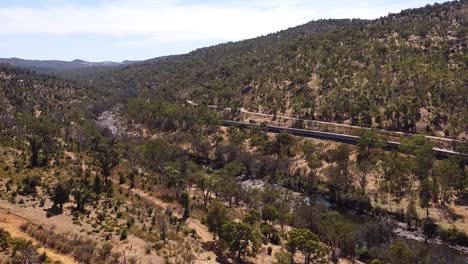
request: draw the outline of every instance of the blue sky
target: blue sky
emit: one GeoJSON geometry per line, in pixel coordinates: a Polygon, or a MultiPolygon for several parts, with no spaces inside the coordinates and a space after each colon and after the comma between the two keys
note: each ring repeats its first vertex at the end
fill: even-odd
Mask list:
{"type": "Polygon", "coordinates": [[[49,59],[72,60],[77,58],[91,61],[124,60],[141,60],[166,55],[185,53],[197,48],[229,41],[235,41],[255,37],[291,27],[321,18],[376,18],[408,8],[420,7],[437,2],[429,0],[319,0],[240,0],[236,1],[196,0],[0,0],[0,57],[17,57],[29,59],[49,59]]]}

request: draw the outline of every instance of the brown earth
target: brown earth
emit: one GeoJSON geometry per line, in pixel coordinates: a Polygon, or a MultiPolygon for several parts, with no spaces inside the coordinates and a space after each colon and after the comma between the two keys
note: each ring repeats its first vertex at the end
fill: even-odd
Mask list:
{"type": "MultiPolygon", "coordinates": [[[[142,190],[137,188],[130,189],[130,191],[134,194],[150,202],[160,208],[164,210],[168,208],[173,209],[173,215],[179,218],[182,218],[181,207],[180,209],[177,205],[165,202],[147,193],[142,190]]],[[[198,219],[190,218],[186,220],[187,226],[192,229],[196,230],[198,236],[202,242],[213,242],[213,234],[209,231],[207,227],[201,223],[198,219]]],[[[124,184],[119,186],[121,186],[125,189],[129,190],[130,188],[127,184],[124,184]]],[[[118,181],[113,180],[117,185],[118,181]]]]}
{"type": "MultiPolygon", "coordinates": [[[[4,209],[0,209],[0,227],[5,229],[7,231],[14,237],[18,237],[26,239],[32,241],[35,245],[40,243],[35,239],[29,235],[20,230],[20,226],[24,224],[29,222],[29,221],[16,214],[4,209]]],[[[47,256],[53,261],[58,261],[64,264],[74,264],[78,263],[73,257],[62,254],[57,252],[52,249],[48,248],[40,247],[38,250],[39,254],[41,254],[45,251],[47,256]]]]}
{"type": "MultiPolygon", "coordinates": [[[[0,200],[0,211],[7,212],[17,217],[17,219],[22,219],[22,221],[13,221],[8,225],[0,221],[0,228],[4,225],[13,230],[20,230],[19,227],[24,223],[28,222],[40,225],[58,234],[68,234],[73,233],[98,241],[102,241],[98,234],[92,233],[92,227],[85,223],[80,226],[74,224],[70,216],[65,213],[51,217],[47,217],[43,207],[21,206],[17,204],[13,204],[7,201],[0,200]]],[[[132,235],[129,235],[126,241],[120,241],[114,238],[111,242],[114,247],[113,252],[125,252],[127,258],[134,256],[138,258],[141,264],[148,263],[165,263],[163,258],[153,254],[145,254],[145,248],[148,243],[139,238],[132,235]]],[[[51,206],[50,202],[46,202],[45,208],[49,208],[51,206]]],[[[50,255],[51,250],[47,248],[47,254],[50,255]]],[[[28,237],[30,236],[22,232],[20,234],[23,234],[28,237]]],[[[65,256],[70,259],[73,260],[73,258],[69,256],[65,256]]],[[[64,255],[57,253],[59,257],[64,255]]],[[[75,261],[67,263],[79,263],[75,261]]]]}

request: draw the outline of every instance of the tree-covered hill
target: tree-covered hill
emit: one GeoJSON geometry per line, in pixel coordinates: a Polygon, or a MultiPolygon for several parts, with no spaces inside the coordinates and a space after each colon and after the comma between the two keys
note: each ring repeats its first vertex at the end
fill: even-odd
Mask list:
{"type": "Polygon", "coordinates": [[[33,154],[32,163],[37,166],[40,152],[45,155],[44,162],[48,161],[48,155],[59,145],[64,145],[72,136],[76,138],[81,126],[90,123],[86,118],[93,103],[97,102],[98,95],[92,91],[74,83],[49,76],[38,74],[28,71],[0,65],[0,141],[4,144],[17,144],[30,148],[33,154]]]}
{"type": "Polygon", "coordinates": [[[93,108],[102,100],[102,96],[90,89],[69,81],[63,80],[56,77],[39,74],[26,70],[11,68],[10,66],[0,65],[0,147],[10,146],[20,149],[29,155],[29,163],[32,167],[47,166],[55,159],[61,157],[65,149],[83,149],[89,146],[91,138],[95,139],[99,135],[94,123],[91,119],[93,108]]]}
{"type": "Polygon", "coordinates": [[[297,27],[254,39],[199,49],[185,55],[158,58],[114,70],[108,70],[95,74],[77,75],[100,88],[119,89],[131,94],[145,90],[145,97],[149,94],[171,100],[191,99],[212,104],[243,107],[264,112],[285,113],[328,121],[343,122],[403,131],[417,131],[448,136],[462,136],[468,122],[467,90],[468,74],[467,65],[468,1],[455,1],[442,4],[429,5],[422,8],[407,10],[371,21],[361,20],[319,20],[297,27]]]}
{"type": "Polygon", "coordinates": [[[38,74],[30,71],[12,68],[8,66],[0,66],[0,113],[4,115],[17,115],[22,114],[36,116],[73,115],[73,109],[86,108],[89,104],[95,100],[96,96],[89,90],[71,82],[50,76],[38,74]]]}
{"type": "Polygon", "coordinates": [[[12,66],[12,67],[16,67],[35,71],[40,73],[49,74],[66,74],[74,71],[78,69],[85,69],[101,67],[105,68],[108,67],[113,67],[122,66],[130,64],[137,62],[138,61],[131,61],[115,62],[111,61],[99,62],[91,62],[78,59],[71,61],[49,60],[28,60],[17,58],[0,58],[0,64],[8,64],[12,66]]]}

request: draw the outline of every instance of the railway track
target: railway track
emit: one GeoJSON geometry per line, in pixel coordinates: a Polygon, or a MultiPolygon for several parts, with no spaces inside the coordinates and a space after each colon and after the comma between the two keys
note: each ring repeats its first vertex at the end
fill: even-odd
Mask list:
{"type": "MultiPolygon", "coordinates": [[[[218,112],[227,110],[230,111],[235,109],[241,113],[244,113],[250,115],[268,118],[276,118],[295,121],[302,121],[306,122],[310,124],[320,124],[333,126],[346,128],[359,129],[371,129],[373,128],[351,125],[343,124],[332,122],[323,121],[294,117],[270,114],[255,112],[250,111],[244,108],[223,108],[219,106],[215,105],[205,105],[209,108],[218,112]]],[[[442,137],[426,135],[423,137],[430,139],[438,141],[447,142],[453,142],[462,143],[463,141],[461,140],[442,137]]],[[[410,137],[418,134],[399,131],[393,131],[382,129],[377,130],[381,133],[387,133],[392,134],[398,136],[408,136],[410,137]]],[[[187,103],[192,106],[196,107],[200,104],[194,102],[191,100],[186,100],[187,103]]]]}
{"type": "MultiPolygon", "coordinates": [[[[359,142],[360,138],[359,136],[320,131],[304,129],[281,127],[280,126],[266,125],[266,132],[276,133],[287,132],[297,136],[304,137],[321,139],[356,145],[359,142]]],[[[441,159],[445,159],[454,156],[462,156],[466,163],[468,163],[468,154],[458,152],[450,150],[438,148],[433,148],[433,151],[436,158],[441,159]]],[[[241,122],[229,120],[223,120],[223,124],[226,126],[236,126],[244,128],[260,127],[260,125],[251,123],[241,122]]],[[[395,141],[386,141],[386,148],[391,149],[398,149],[400,143],[395,141]]]]}

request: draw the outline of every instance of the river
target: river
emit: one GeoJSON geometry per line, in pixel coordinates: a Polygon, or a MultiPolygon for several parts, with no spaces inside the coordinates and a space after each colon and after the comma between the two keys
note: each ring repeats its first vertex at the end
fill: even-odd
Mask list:
{"type": "MultiPolygon", "coordinates": [[[[448,245],[443,243],[439,240],[435,240],[427,243],[421,231],[417,231],[415,232],[406,230],[404,223],[396,223],[395,228],[393,232],[396,236],[393,242],[398,241],[403,241],[412,251],[412,252],[422,260],[426,260],[430,259],[431,261],[427,263],[468,264],[468,248],[462,248],[456,249],[448,245]]],[[[310,198],[298,192],[293,192],[281,186],[269,184],[261,180],[246,180],[241,182],[242,188],[265,188],[265,186],[269,185],[282,190],[287,190],[295,196],[304,198],[302,199],[310,204],[311,202],[310,198]]],[[[356,222],[361,223],[377,218],[369,218],[368,216],[364,217],[354,214],[347,213],[346,216],[356,222]]],[[[314,200],[316,204],[321,204],[329,207],[333,205],[333,203],[323,197],[318,197],[314,200]]]]}

